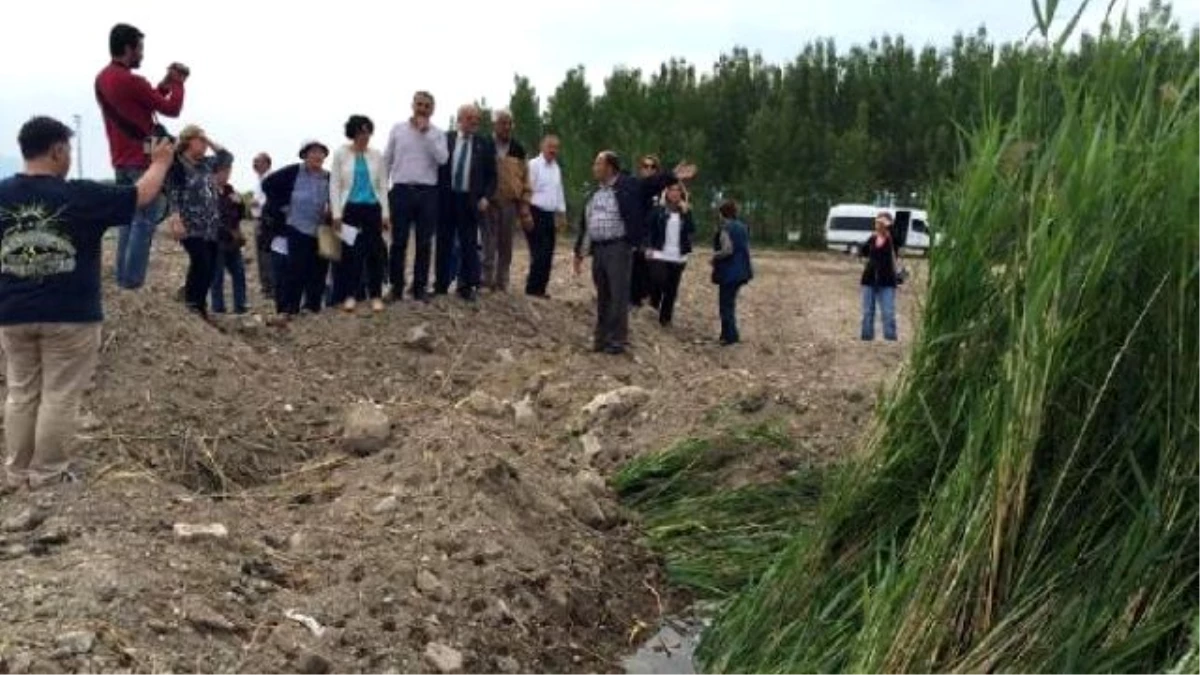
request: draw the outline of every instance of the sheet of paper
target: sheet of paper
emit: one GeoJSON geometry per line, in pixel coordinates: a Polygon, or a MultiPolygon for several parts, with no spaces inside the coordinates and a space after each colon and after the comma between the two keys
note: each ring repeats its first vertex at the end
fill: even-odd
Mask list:
{"type": "Polygon", "coordinates": [[[284,255],[288,255],[288,240],[284,237],[277,236],[273,238],[270,247],[270,251],[284,255]]]}
{"type": "Polygon", "coordinates": [[[360,231],[359,228],[343,223],[339,232],[341,240],[347,245],[353,247],[360,231]]]}

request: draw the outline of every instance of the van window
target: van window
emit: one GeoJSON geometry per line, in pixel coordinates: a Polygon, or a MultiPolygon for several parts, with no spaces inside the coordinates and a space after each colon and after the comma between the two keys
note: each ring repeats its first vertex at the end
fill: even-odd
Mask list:
{"type": "Polygon", "coordinates": [[[829,230],[852,231],[862,231],[866,232],[873,231],[874,227],[874,216],[868,216],[855,217],[849,216],[835,216],[830,219],[829,230]]]}
{"type": "Polygon", "coordinates": [[[925,221],[918,219],[912,219],[912,229],[914,232],[927,233],[927,229],[925,221]]]}

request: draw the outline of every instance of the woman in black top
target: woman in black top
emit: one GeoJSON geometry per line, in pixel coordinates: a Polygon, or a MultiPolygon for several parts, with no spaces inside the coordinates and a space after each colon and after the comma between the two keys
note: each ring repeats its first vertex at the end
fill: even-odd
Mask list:
{"type": "Polygon", "coordinates": [[[861,277],[862,295],[862,312],[861,339],[867,341],[874,340],[874,320],[876,303],[881,307],[884,339],[892,342],[898,339],[895,316],[895,294],[898,283],[897,244],[891,233],[892,217],[886,212],[880,212],[875,219],[875,232],[860,248],[858,253],[867,260],[861,277]]]}

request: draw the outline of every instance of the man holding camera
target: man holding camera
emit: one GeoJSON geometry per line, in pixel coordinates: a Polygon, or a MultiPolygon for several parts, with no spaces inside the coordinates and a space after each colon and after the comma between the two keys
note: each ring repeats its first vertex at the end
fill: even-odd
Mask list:
{"type": "MultiPolygon", "coordinates": [[[[95,78],[95,94],[103,114],[117,185],[134,185],[150,164],[150,149],[153,139],[170,138],[170,134],[156,122],[156,114],[178,118],[184,102],[184,84],[189,74],[188,67],[178,63],[171,64],[164,79],[155,87],[133,71],[139,68],[143,59],[144,35],[136,28],[127,24],[117,24],[110,30],[109,47],[112,60],[95,78]]],[[[119,287],[136,290],[144,284],[148,265],[152,238],[163,211],[160,201],[137,210],[130,224],[120,226],[116,267],[116,279],[119,287]]]]}

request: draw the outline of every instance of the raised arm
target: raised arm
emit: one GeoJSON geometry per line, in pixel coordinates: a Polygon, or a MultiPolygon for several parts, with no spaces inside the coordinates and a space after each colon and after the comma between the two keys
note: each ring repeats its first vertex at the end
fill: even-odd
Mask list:
{"type": "Polygon", "coordinates": [[[139,207],[144,207],[150,204],[161,194],[167,174],[174,161],[174,145],[164,139],[155,141],[151,151],[151,164],[136,183],[137,195],[137,203],[139,207]]]}
{"type": "Polygon", "coordinates": [[[125,93],[138,101],[141,105],[168,117],[177,117],[181,111],[184,99],[184,86],[181,82],[171,77],[166,78],[160,85],[159,89],[153,88],[146,79],[140,76],[134,75],[127,79],[124,87],[125,93]]]}
{"type": "Polygon", "coordinates": [[[447,144],[445,132],[435,127],[430,126],[428,130],[424,135],[429,148],[437,165],[445,165],[449,158],[449,149],[447,144]]]}

